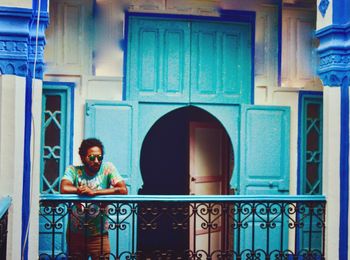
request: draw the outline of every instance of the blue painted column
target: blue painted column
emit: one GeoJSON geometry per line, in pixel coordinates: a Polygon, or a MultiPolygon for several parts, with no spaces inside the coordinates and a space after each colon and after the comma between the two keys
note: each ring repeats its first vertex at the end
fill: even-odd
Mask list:
{"type": "Polygon", "coordinates": [[[10,224],[9,229],[8,250],[12,255],[13,259],[20,259],[21,251],[21,239],[22,200],[21,196],[24,172],[23,157],[24,143],[24,128],[25,110],[23,105],[15,104],[16,102],[21,103],[25,102],[25,81],[22,79],[26,77],[28,70],[28,58],[29,26],[32,16],[32,9],[9,7],[0,7],[0,72],[2,80],[6,78],[11,78],[10,82],[6,82],[7,88],[12,91],[7,91],[4,95],[12,95],[15,97],[9,96],[1,97],[1,103],[8,99],[12,100],[14,104],[3,107],[2,115],[17,115],[12,120],[16,129],[8,129],[7,125],[11,126],[10,120],[2,116],[0,128],[3,132],[7,132],[7,136],[1,138],[1,147],[0,156],[3,157],[5,152],[12,155],[19,166],[17,170],[13,163],[2,162],[3,171],[12,171],[11,174],[17,176],[12,178],[8,176],[0,181],[5,182],[7,187],[0,192],[13,197],[12,214],[9,216],[15,224],[10,224]],[[15,133],[17,128],[22,133],[15,133]],[[11,148],[16,146],[22,146],[15,149],[11,148]]]}
{"type": "Polygon", "coordinates": [[[44,58],[45,34],[45,30],[48,24],[47,1],[40,1],[40,8],[37,0],[33,0],[33,10],[31,20],[29,24],[28,51],[28,68],[26,76],[26,98],[25,121],[24,150],[23,182],[22,205],[22,237],[21,241],[23,257],[24,259],[28,259],[28,251],[29,235],[28,228],[30,221],[30,211],[31,177],[34,173],[31,172],[32,167],[31,156],[32,123],[33,90],[35,78],[36,79],[42,80],[44,69],[44,58]]]}
{"type": "Polygon", "coordinates": [[[42,79],[44,65],[43,56],[43,52],[45,44],[45,37],[44,32],[48,23],[47,0],[33,0],[32,4],[27,4],[28,8],[23,8],[15,7],[15,3],[11,3],[11,7],[5,6],[0,6],[0,75],[12,75],[10,81],[13,86],[6,84],[7,93],[15,97],[0,97],[3,100],[10,98],[14,100],[14,104],[9,107],[3,107],[2,115],[10,115],[14,114],[16,118],[9,119],[6,117],[2,118],[0,127],[7,133],[11,133],[5,142],[1,144],[0,156],[5,158],[5,153],[9,153],[14,156],[14,162],[7,165],[4,169],[17,177],[2,179],[0,181],[6,183],[8,188],[0,192],[13,197],[13,212],[11,216],[13,224],[10,230],[12,239],[9,242],[9,249],[12,259],[19,259],[23,253],[23,259],[28,259],[28,240],[25,239],[30,219],[30,199],[31,177],[31,161],[30,152],[32,133],[32,98],[33,92],[32,83],[32,79],[42,79]],[[18,126],[19,129],[8,129],[11,125],[18,126]],[[38,12],[40,2],[41,12],[38,12]],[[26,106],[22,106],[24,100],[26,106]],[[23,158],[16,157],[17,156],[23,156],[23,158]],[[15,168],[15,164],[20,166],[15,168]],[[22,172],[18,172],[22,168],[22,172]]]}
{"type": "MultiPolygon", "coordinates": [[[[318,50],[320,61],[318,73],[325,87],[335,87],[340,88],[340,126],[339,172],[339,187],[334,187],[339,195],[339,230],[338,253],[339,260],[348,260],[349,226],[348,228],[349,218],[349,126],[349,89],[350,67],[350,0],[319,0],[318,10],[323,18],[327,17],[327,13],[330,5],[332,5],[331,23],[316,32],[316,36],[320,39],[320,44],[318,50]]],[[[337,126],[326,125],[325,127],[331,128],[337,126]]],[[[338,106],[339,104],[334,103],[334,106],[338,106]]]]}
{"type": "Polygon", "coordinates": [[[341,112],[340,119],[341,117],[340,148],[340,216],[339,239],[339,255],[340,259],[348,259],[348,240],[349,232],[348,222],[349,216],[349,184],[349,82],[348,77],[345,77],[342,83],[341,88],[341,112]]]}

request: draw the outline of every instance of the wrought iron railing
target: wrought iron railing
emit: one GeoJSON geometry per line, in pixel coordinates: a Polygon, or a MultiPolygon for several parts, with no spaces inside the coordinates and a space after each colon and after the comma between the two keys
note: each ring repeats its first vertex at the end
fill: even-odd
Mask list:
{"type": "MultiPolygon", "coordinates": [[[[40,259],[65,259],[70,255],[69,248],[71,232],[81,232],[86,235],[80,237],[86,242],[89,238],[89,233],[92,229],[91,222],[97,219],[101,224],[107,219],[111,251],[108,257],[102,253],[102,244],[100,259],[324,259],[325,233],[325,206],[326,202],[324,196],[102,196],[89,198],[72,195],[57,196],[53,195],[46,195],[41,198],[41,210],[40,259]],[[78,230],[71,227],[74,222],[78,230]]],[[[80,259],[87,259],[86,250],[82,250],[80,259]]],[[[100,225],[102,231],[105,225],[100,225]]]]}
{"type": "Polygon", "coordinates": [[[8,225],[8,210],[11,204],[11,198],[9,197],[4,197],[0,199],[0,259],[6,259],[7,249],[7,243],[8,225]]]}

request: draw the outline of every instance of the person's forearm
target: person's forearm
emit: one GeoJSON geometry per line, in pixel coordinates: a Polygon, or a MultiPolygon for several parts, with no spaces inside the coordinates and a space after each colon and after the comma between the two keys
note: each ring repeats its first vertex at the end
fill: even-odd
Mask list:
{"type": "Polygon", "coordinates": [[[64,194],[77,194],[78,189],[77,187],[65,185],[66,186],[61,186],[61,193],[64,194]]]}
{"type": "Polygon", "coordinates": [[[117,194],[123,195],[127,194],[127,189],[124,187],[116,187],[112,188],[104,189],[100,190],[96,190],[94,191],[94,195],[119,195],[117,194]]]}

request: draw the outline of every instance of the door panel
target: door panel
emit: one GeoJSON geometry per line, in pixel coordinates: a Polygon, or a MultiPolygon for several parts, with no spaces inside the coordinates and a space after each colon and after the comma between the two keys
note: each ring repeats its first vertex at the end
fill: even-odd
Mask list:
{"type": "Polygon", "coordinates": [[[227,168],[227,160],[228,142],[223,128],[214,124],[194,122],[190,122],[190,194],[205,195],[218,195],[227,193],[227,181],[228,177],[227,168]],[[205,193],[198,193],[199,190],[205,193]]]}
{"type": "Polygon", "coordinates": [[[89,101],[86,104],[85,131],[85,137],[95,137],[100,139],[104,145],[106,161],[110,161],[115,165],[122,176],[126,181],[129,190],[132,194],[136,193],[131,185],[131,181],[133,151],[134,150],[132,145],[134,132],[133,125],[133,119],[135,116],[135,110],[133,105],[129,102],[117,102],[89,101]]]}
{"type": "Polygon", "coordinates": [[[150,19],[137,17],[131,17],[129,21],[129,49],[128,84],[128,88],[131,100],[148,101],[153,101],[162,100],[162,102],[172,101],[177,102],[188,102],[189,98],[189,68],[190,38],[190,30],[188,22],[159,19],[154,18],[150,19]]]}
{"type": "MultiPolygon", "coordinates": [[[[190,188],[190,194],[195,195],[214,195],[227,194],[228,190],[228,139],[224,129],[221,125],[212,123],[190,122],[190,174],[189,178],[190,188]]],[[[225,235],[222,229],[224,221],[220,213],[222,209],[219,205],[210,205],[197,203],[190,206],[196,208],[196,212],[191,220],[190,229],[190,249],[195,252],[202,250],[210,254],[216,250],[222,250],[222,239],[225,235]],[[208,211],[208,207],[213,207],[212,211],[208,211]]]]}
{"type": "Polygon", "coordinates": [[[232,155],[231,159],[233,163],[232,168],[228,174],[232,176],[230,180],[230,188],[237,190],[239,185],[239,164],[240,158],[239,150],[240,117],[240,105],[222,105],[204,104],[196,105],[205,110],[214,116],[217,120],[221,122],[222,125],[227,132],[229,145],[232,145],[232,155]]]}
{"type": "Polygon", "coordinates": [[[231,104],[238,103],[247,103],[250,101],[251,77],[251,37],[250,35],[251,29],[249,24],[210,22],[192,22],[191,41],[191,102],[227,103],[231,104]]]}
{"type": "Polygon", "coordinates": [[[241,120],[241,157],[240,194],[258,195],[269,195],[288,194],[289,188],[289,161],[290,109],[287,107],[277,107],[251,106],[247,105],[242,107],[241,120]]]}

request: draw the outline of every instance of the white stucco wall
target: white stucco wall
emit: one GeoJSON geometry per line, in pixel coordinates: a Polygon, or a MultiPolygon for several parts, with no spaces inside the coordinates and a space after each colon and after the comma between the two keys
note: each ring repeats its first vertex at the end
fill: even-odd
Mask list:
{"type": "Polygon", "coordinates": [[[124,18],[125,16],[122,1],[102,0],[98,1],[99,7],[99,16],[96,17],[95,30],[96,34],[95,39],[95,46],[96,56],[94,61],[95,65],[95,76],[102,76],[123,77],[123,60],[124,52],[121,45],[124,38],[124,18]]]}
{"type": "Polygon", "coordinates": [[[14,7],[27,8],[32,8],[32,0],[0,0],[0,6],[14,7]]]}
{"type": "Polygon", "coordinates": [[[9,211],[8,228],[8,240],[7,259],[20,259],[21,253],[21,234],[22,212],[22,196],[23,174],[24,129],[25,117],[25,78],[8,75],[2,75],[0,78],[0,144],[0,197],[9,195],[12,199],[12,204],[9,211]]]}
{"type": "MultiPolygon", "coordinates": [[[[22,211],[23,162],[24,144],[25,110],[25,100],[26,82],[25,78],[8,75],[0,76],[0,182],[0,197],[9,195],[12,199],[12,205],[9,212],[8,241],[7,259],[21,259],[22,211]]],[[[28,237],[29,259],[33,259],[37,257],[38,253],[38,234],[39,203],[40,171],[40,154],[41,122],[42,86],[41,81],[36,80],[33,90],[33,110],[32,108],[33,119],[32,123],[31,158],[26,158],[26,160],[31,160],[31,187],[32,191],[30,201],[31,205],[30,220],[30,232],[28,237]]]]}
{"type": "MultiPolygon", "coordinates": [[[[329,0],[329,4],[328,8],[324,17],[322,15],[320,11],[317,11],[317,24],[316,29],[318,30],[328,26],[332,24],[333,8],[333,0],[329,0]]],[[[318,7],[321,1],[322,0],[317,0],[317,7],[318,7]]]]}
{"type": "Polygon", "coordinates": [[[340,87],[331,88],[327,86],[324,90],[324,112],[323,116],[324,120],[323,125],[324,125],[323,138],[323,192],[327,198],[326,223],[326,239],[325,243],[326,247],[326,259],[339,259],[338,253],[339,237],[339,211],[340,213],[339,204],[340,198],[339,191],[340,183],[339,172],[340,150],[340,87]]]}

